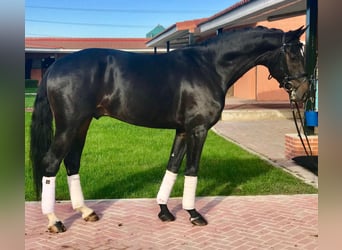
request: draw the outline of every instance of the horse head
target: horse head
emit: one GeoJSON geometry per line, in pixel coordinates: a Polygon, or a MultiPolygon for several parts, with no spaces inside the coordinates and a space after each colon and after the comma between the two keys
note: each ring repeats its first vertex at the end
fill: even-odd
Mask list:
{"type": "Polygon", "coordinates": [[[284,88],[289,94],[290,101],[300,101],[305,99],[309,88],[309,84],[307,76],[305,69],[303,48],[303,44],[299,40],[300,36],[307,30],[303,26],[296,30],[283,33],[282,37],[281,46],[274,51],[272,58],[269,62],[268,67],[270,72],[270,76],[276,79],[280,83],[280,87],[284,88]]]}

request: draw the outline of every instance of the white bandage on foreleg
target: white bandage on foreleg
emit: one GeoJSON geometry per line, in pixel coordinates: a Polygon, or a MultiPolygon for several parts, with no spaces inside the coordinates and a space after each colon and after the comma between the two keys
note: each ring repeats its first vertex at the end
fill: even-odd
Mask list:
{"type": "Polygon", "coordinates": [[[194,209],[195,207],[195,199],[197,184],[197,176],[185,176],[184,185],[183,196],[183,200],[182,205],[183,203],[183,209],[187,210],[194,209]]]}
{"type": "Polygon", "coordinates": [[[82,207],[84,204],[84,198],[81,186],[79,173],[74,175],[68,176],[67,177],[68,183],[70,196],[73,209],[76,209],[82,207]]]}
{"type": "Polygon", "coordinates": [[[56,177],[47,177],[43,176],[42,181],[42,193],[41,204],[42,212],[43,214],[47,214],[54,213],[55,197],[55,181],[56,177]]]}
{"type": "Polygon", "coordinates": [[[173,187],[177,177],[177,174],[174,173],[168,170],[167,169],[158,193],[157,196],[157,203],[160,204],[167,204],[169,198],[173,187]]]}

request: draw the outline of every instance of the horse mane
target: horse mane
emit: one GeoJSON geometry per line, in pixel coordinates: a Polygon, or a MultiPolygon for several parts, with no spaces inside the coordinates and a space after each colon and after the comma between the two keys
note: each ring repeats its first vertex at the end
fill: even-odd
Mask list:
{"type": "Polygon", "coordinates": [[[254,27],[234,28],[217,36],[212,37],[205,40],[197,44],[193,45],[189,45],[189,47],[205,46],[209,46],[209,45],[224,41],[227,39],[229,39],[233,36],[238,35],[245,33],[252,32],[263,32],[271,34],[282,34],[285,32],[280,29],[273,28],[269,28],[262,26],[257,26],[255,27],[254,27]]]}

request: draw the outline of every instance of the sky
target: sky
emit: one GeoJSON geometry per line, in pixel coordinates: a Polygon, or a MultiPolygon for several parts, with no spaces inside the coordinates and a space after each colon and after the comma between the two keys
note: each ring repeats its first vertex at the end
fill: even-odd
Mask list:
{"type": "Polygon", "coordinates": [[[113,37],[117,38],[124,37],[128,38],[139,37],[139,38],[146,37],[146,34],[159,24],[166,28],[177,22],[212,16],[214,14],[240,1],[241,0],[57,0],[25,0],[25,37],[113,37]]]}

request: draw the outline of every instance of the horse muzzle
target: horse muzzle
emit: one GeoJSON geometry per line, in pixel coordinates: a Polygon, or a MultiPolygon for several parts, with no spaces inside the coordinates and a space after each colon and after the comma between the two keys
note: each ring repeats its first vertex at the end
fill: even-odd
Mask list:
{"type": "Polygon", "coordinates": [[[293,89],[289,92],[290,96],[290,100],[293,101],[297,102],[300,101],[304,101],[306,99],[307,93],[309,89],[309,84],[307,79],[306,79],[302,81],[297,88],[291,88],[293,89]]]}

